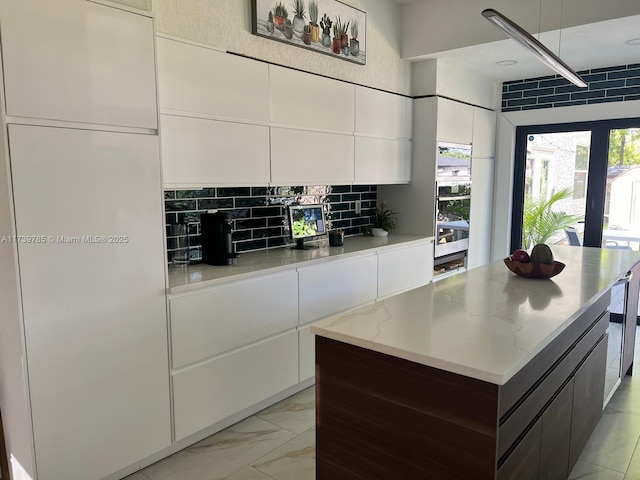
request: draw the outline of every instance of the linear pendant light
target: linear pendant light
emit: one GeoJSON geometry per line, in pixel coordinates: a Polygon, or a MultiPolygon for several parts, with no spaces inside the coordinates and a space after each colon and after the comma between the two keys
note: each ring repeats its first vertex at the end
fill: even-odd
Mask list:
{"type": "Polygon", "coordinates": [[[525,48],[530,52],[539,60],[577,86],[582,87],[587,87],[587,83],[569,66],[540,42],[518,25],[500,13],[493,9],[485,9],[481,15],[491,22],[506,33],[509,37],[525,48]]]}

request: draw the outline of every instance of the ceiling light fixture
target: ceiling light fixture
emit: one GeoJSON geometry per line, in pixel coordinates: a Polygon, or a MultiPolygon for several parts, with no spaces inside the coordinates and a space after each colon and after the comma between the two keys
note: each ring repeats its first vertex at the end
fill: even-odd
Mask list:
{"type": "Polygon", "coordinates": [[[525,48],[539,60],[561,75],[574,84],[580,87],[587,87],[587,83],[570,67],[563,61],[546,47],[518,25],[500,13],[493,9],[486,9],[482,11],[482,16],[491,22],[506,33],[509,37],[525,48]]]}
{"type": "Polygon", "coordinates": [[[640,45],[640,38],[633,38],[635,39],[631,39],[624,42],[627,45],[633,46],[640,45]]]}
{"type": "Polygon", "coordinates": [[[501,60],[503,61],[494,62],[499,66],[510,66],[514,65],[518,63],[516,60],[501,60]]]}

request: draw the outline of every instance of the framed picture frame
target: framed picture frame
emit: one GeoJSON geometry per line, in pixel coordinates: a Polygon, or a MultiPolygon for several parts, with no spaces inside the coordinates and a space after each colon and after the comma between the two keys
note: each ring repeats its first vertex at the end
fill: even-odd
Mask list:
{"type": "Polygon", "coordinates": [[[366,65],[366,13],[337,0],[252,0],[252,34],[335,57],[347,61],[362,65],[366,65]]]}

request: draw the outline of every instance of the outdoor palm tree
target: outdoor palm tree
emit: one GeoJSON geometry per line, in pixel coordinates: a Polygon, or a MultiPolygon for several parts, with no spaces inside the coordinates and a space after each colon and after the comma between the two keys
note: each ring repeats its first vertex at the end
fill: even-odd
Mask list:
{"type": "Polygon", "coordinates": [[[558,211],[553,209],[555,202],[571,197],[571,190],[566,188],[552,194],[548,200],[540,199],[534,199],[529,196],[525,199],[524,207],[522,240],[523,248],[528,250],[539,243],[546,243],[557,232],[575,224],[575,223],[583,218],[578,215],[572,215],[562,211],[558,211]]]}

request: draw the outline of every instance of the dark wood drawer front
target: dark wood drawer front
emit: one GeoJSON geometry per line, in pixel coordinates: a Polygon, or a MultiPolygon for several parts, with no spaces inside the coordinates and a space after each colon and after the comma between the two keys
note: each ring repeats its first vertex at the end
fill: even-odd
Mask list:
{"type": "Polygon", "coordinates": [[[545,374],[580,338],[590,327],[594,320],[599,318],[608,308],[610,303],[610,291],[602,296],[550,344],[500,389],[499,412],[499,417],[503,418],[527,393],[536,379],[542,378],[545,374]]]}
{"type": "Polygon", "coordinates": [[[558,364],[541,379],[535,388],[524,398],[515,411],[504,420],[499,427],[498,446],[498,459],[503,456],[522,433],[542,412],[561,387],[570,377],[582,361],[606,331],[609,321],[609,315],[606,311],[586,334],[571,348],[558,364]]]}
{"type": "Polygon", "coordinates": [[[497,472],[496,480],[538,480],[539,475],[540,442],[541,428],[541,421],[538,421],[525,436],[510,456],[497,472]]]}

